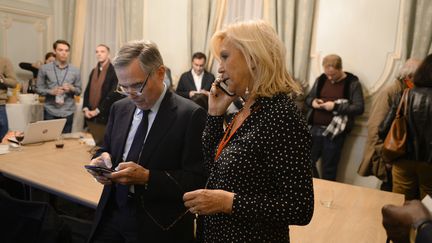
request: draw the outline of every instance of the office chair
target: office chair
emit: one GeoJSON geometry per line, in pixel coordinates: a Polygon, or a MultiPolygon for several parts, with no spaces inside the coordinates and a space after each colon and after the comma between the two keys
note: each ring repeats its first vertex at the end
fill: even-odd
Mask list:
{"type": "Polygon", "coordinates": [[[21,200],[11,197],[5,190],[0,189],[0,233],[1,241],[6,243],[13,242],[60,242],[71,243],[86,242],[88,236],[91,228],[91,222],[86,221],[66,216],[59,216],[55,211],[48,203],[21,200]]]}

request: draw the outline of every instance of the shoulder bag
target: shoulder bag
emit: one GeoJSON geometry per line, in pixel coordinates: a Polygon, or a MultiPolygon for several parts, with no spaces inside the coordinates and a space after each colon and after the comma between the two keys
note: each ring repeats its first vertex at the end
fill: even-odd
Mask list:
{"type": "Polygon", "coordinates": [[[389,131],[384,141],[382,151],[382,155],[383,159],[387,162],[391,162],[401,157],[406,153],[407,135],[407,120],[406,116],[407,114],[407,110],[408,96],[409,90],[407,87],[404,91],[400,101],[398,107],[395,118],[392,123],[389,131]]]}

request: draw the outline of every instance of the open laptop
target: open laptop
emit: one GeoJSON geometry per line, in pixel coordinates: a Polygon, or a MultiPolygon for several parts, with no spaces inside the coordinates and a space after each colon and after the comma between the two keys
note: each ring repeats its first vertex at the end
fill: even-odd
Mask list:
{"type": "Polygon", "coordinates": [[[41,142],[53,140],[57,139],[61,134],[66,122],[66,119],[58,119],[39,121],[33,123],[29,123],[24,133],[24,138],[21,144],[28,144],[41,142]]]}

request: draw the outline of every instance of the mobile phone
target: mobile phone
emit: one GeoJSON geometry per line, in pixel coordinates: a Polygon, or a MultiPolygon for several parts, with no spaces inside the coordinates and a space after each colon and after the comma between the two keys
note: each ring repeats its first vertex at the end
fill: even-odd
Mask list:
{"type": "Polygon", "coordinates": [[[88,170],[90,170],[99,174],[110,173],[115,172],[115,170],[105,167],[98,166],[92,165],[85,165],[84,167],[88,170]]]}
{"type": "Polygon", "coordinates": [[[218,87],[225,93],[229,96],[233,97],[234,95],[235,97],[235,93],[230,91],[229,92],[228,85],[227,86],[226,81],[229,79],[225,79],[219,82],[217,82],[217,87],[218,87]]]}

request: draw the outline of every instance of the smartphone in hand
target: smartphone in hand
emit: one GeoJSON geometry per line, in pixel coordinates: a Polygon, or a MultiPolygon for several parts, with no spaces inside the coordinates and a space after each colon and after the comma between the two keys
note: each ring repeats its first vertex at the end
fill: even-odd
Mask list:
{"type": "Polygon", "coordinates": [[[98,166],[92,165],[84,165],[85,169],[90,170],[94,172],[99,174],[110,173],[115,172],[115,170],[105,167],[98,166]]]}
{"type": "Polygon", "coordinates": [[[221,81],[216,83],[216,86],[219,88],[225,93],[229,96],[231,97],[235,96],[235,93],[230,91],[229,92],[228,85],[227,86],[226,81],[229,79],[225,79],[221,81]]]}

